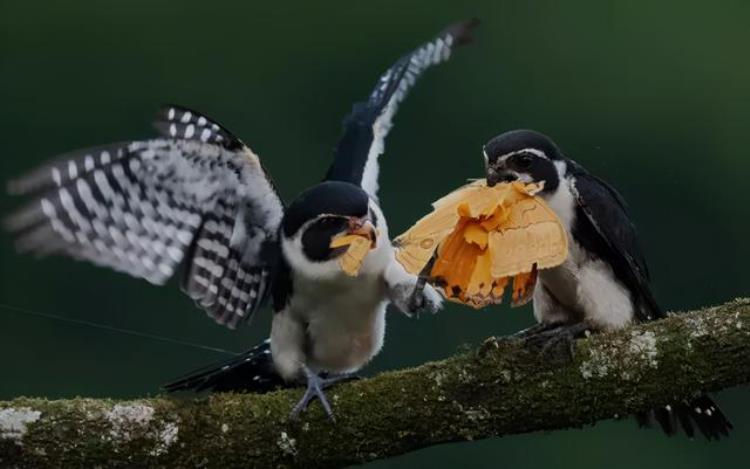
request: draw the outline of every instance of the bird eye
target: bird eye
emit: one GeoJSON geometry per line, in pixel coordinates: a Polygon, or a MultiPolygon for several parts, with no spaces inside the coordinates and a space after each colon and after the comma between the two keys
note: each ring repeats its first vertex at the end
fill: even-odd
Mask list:
{"type": "Polygon", "coordinates": [[[321,218],[315,223],[319,228],[327,230],[335,231],[339,231],[345,229],[347,224],[347,220],[342,217],[327,216],[322,218],[321,218]]]}
{"type": "Polygon", "coordinates": [[[520,169],[528,169],[531,167],[532,161],[533,161],[531,156],[527,154],[522,154],[517,156],[514,159],[515,165],[520,169]]]}

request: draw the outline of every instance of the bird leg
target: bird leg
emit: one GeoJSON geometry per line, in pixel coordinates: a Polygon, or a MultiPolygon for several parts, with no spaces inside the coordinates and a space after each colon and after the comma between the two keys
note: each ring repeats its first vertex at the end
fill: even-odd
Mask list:
{"type": "Polygon", "coordinates": [[[315,373],[310,368],[303,364],[302,368],[307,384],[306,389],[302,397],[293,408],[290,415],[290,419],[297,420],[301,412],[307,409],[310,403],[317,397],[331,421],[335,421],[331,406],[324,392],[325,389],[339,382],[357,378],[352,374],[344,374],[327,377],[322,377],[315,373]]]}
{"type": "Polygon", "coordinates": [[[410,311],[414,311],[418,319],[419,313],[424,307],[424,297],[423,293],[433,267],[436,260],[436,256],[433,256],[418,275],[417,282],[412,293],[409,298],[408,303],[410,311]]]}
{"type": "Polygon", "coordinates": [[[541,329],[531,335],[527,335],[523,338],[526,346],[537,351],[542,355],[556,362],[569,363],[573,361],[575,343],[576,339],[585,336],[586,332],[592,329],[591,325],[584,321],[567,324],[558,324],[554,327],[549,328],[545,330],[541,329]]]}

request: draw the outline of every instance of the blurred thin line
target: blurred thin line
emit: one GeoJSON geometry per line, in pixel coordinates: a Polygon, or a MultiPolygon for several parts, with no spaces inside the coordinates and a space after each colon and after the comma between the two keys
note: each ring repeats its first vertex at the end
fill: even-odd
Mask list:
{"type": "Polygon", "coordinates": [[[0,309],[23,314],[75,324],[87,326],[100,329],[153,340],[199,349],[235,356],[238,355],[236,352],[216,347],[209,346],[162,336],[120,328],[113,326],[92,322],[80,319],[75,319],[53,314],[34,311],[6,304],[0,303],[0,309]]]}

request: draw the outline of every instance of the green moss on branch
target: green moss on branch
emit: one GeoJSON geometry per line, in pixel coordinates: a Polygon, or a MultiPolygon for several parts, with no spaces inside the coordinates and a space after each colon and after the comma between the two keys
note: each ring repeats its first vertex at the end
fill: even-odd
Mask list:
{"type": "Polygon", "coordinates": [[[523,349],[517,341],[489,339],[476,350],[415,368],[385,373],[371,379],[344,384],[329,391],[338,421],[331,425],[316,403],[297,423],[286,419],[302,390],[292,390],[263,395],[215,395],[207,398],[185,400],[163,397],[126,401],[81,398],[55,401],[22,398],[0,403],[0,466],[5,467],[275,467],[283,466],[334,467],[393,456],[440,443],[535,431],[575,427],[680,400],[700,392],[715,390],[747,382],[750,376],[750,300],[742,299],[719,306],[669,317],[664,320],[578,341],[573,364],[563,367],[545,363],[538,356],[523,349]]]}

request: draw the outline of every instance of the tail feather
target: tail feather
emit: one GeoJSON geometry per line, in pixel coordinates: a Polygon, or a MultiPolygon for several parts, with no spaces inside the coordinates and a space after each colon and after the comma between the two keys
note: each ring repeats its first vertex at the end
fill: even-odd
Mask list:
{"type": "Polygon", "coordinates": [[[186,391],[237,392],[265,393],[289,386],[274,369],[270,351],[270,341],[266,340],[259,345],[241,354],[226,361],[214,364],[195,371],[184,377],[162,386],[168,392],[186,391]]]}
{"type": "Polygon", "coordinates": [[[689,411],[693,413],[697,426],[707,439],[718,439],[722,436],[728,436],[733,427],[731,423],[718,406],[712,399],[707,396],[702,396],[691,402],[689,411]]]}
{"type": "Polygon", "coordinates": [[[675,412],[672,411],[671,407],[662,407],[664,408],[653,409],[653,416],[660,426],[666,435],[671,436],[677,433],[678,429],[676,423],[675,412]]]}
{"type": "Polygon", "coordinates": [[[677,412],[677,417],[682,428],[686,436],[693,439],[695,432],[694,427],[689,412],[683,412],[677,412]]]}
{"type": "Polygon", "coordinates": [[[697,398],[677,404],[673,404],[646,412],[636,414],[636,419],[640,427],[650,427],[652,419],[656,421],[665,434],[671,436],[679,433],[680,429],[690,438],[694,437],[696,427],[707,440],[718,440],[722,437],[727,437],[734,427],[715,402],[708,395],[703,395],[697,398]]]}

